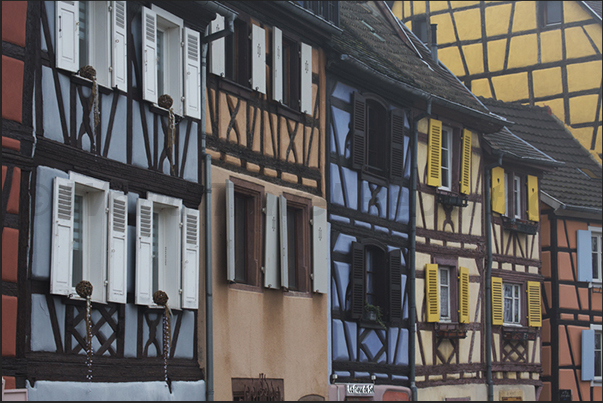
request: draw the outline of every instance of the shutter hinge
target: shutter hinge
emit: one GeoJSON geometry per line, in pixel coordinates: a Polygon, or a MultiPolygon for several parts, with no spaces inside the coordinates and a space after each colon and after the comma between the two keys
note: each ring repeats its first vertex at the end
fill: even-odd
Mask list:
{"type": "Polygon", "coordinates": [[[108,11],[111,12],[113,8],[112,7],[110,4],[110,2],[108,6],[108,11]]]}
{"type": "Polygon", "coordinates": [[[180,288],[178,291],[179,294],[182,294],[183,292],[182,288],[181,290],[180,288]]]}
{"type": "Polygon", "coordinates": [[[267,211],[265,207],[262,208],[262,213],[265,214],[267,214],[267,211]]]}
{"type": "Polygon", "coordinates": [[[313,219],[309,219],[309,222],[312,227],[314,224],[314,223],[313,219]]]}
{"type": "Polygon", "coordinates": [[[179,222],[179,227],[182,228],[183,226],[183,222],[179,222]]]}
{"type": "Polygon", "coordinates": [[[310,273],[310,277],[313,281],[314,279],[314,273],[310,273]]]}
{"type": "Polygon", "coordinates": [[[262,267],[260,268],[262,273],[265,273],[265,267],[264,266],[260,266],[262,267]]]}
{"type": "Polygon", "coordinates": [[[104,286],[107,287],[108,286],[108,282],[106,279],[104,282],[104,286]]]}
{"type": "Polygon", "coordinates": [[[184,47],[184,42],[183,40],[180,44],[181,47],[184,47]]]}
{"type": "Polygon", "coordinates": [[[109,208],[105,208],[105,213],[108,214],[109,212],[109,208]]]}

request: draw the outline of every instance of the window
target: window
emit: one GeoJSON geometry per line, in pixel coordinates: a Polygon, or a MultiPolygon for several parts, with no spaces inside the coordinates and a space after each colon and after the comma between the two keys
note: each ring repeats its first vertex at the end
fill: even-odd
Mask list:
{"type": "Polygon", "coordinates": [[[513,178],[513,210],[515,218],[522,218],[522,214],[521,201],[522,200],[521,193],[521,178],[515,175],[513,178]]]}
{"type": "Polygon", "coordinates": [[[310,246],[310,200],[289,194],[280,195],[280,240],[282,248],[281,257],[281,276],[286,289],[297,291],[306,292],[310,291],[310,274],[309,270],[310,246]]]}
{"type": "Polygon", "coordinates": [[[520,294],[520,286],[516,284],[503,283],[504,293],[504,304],[503,308],[504,314],[504,319],[503,321],[505,325],[519,325],[521,321],[520,309],[521,305],[520,294]]]}
{"type": "Polygon", "coordinates": [[[584,281],[600,285],[602,281],[603,255],[603,250],[602,231],[601,227],[588,226],[588,230],[577,230],[577,255],[578,277],[578,281],[584,281]]]}
{"type": "Polygon", "coordinates": [[[541,302],[541,284],[537,281],[526,281],[522,283],[504,281],[502,277],[491,277],[492,301],[492,325],[500,325],[542,327],[541,302]],[[523,299],[523,293],[522,289],[525,289],[525,299],[523,299]]]}
{"type": "Polygon", "coordinates": [[[199,211],[184,207],[179,199],[147,192],[147,199],[137,199],[136,235],[137,233],[135,299],[136,304],[145,305],[156,307],[151,297],[155,291],[161,290],[167,293],[169,300],[169,306],[174,309],[186,308],[193,309],[198,309],[199,255],[199,211]]]}
{"type": "Polygon", "coordinates": [[[563,6],[561,1],[538,1],[538,9],[539,19],[541,27],[559,24],[562,22],[562,8],[563,6]]]}
{"type": "Polygon", "coordinates": [[[389,111],[384,101],[372,95],[365,96],[355,91],[353,98],[352,129],[351,133],[352,153],[352,167],[361,171],[361,175],[377,182],[383,182],[385,178],[394,181],[401,181],[404,176],[405,153],[408,140],[405,126],[407,122],[404,112],[399,109],[393,109],[389,111]]]}
{"type": "Polygon", "coordinates": [[[143,76],[143,99],[156,104],[161,95],[168,94],[173,100],[172,108],[174,113],[200,119],[201,60],[200,37],[199,33],[185,26],[182,19],[153,5],[152,9],[142,8],[143,76]]]}
{"type": "Polygon", "coordinates": [[[440,321],[451,321],[450,306],[450,274],[451,268],[445,267],[439,267],[439,288],[440,310],[440,321]]]}
{"type": "Polygon", "coordinates": [[[349,290],[350,302],[350,314],[353,319],[367,319],[368,312],[367,308],[371,306],[378,307],[382,315],[383,322],[388,321],[393,324],[399,323],[402,318],[402,282],[404,261],[400,249],[395,249],[386,253],[386,247],[377,241],[367,240],[363,242],[352,242],[352,279],[349,290]]]}
{"type": "Polygon", "coordinates": [[[262,204],[264,193],[263,186],[232,177],[226,183],[226,199],[227,213],[226,217],[227,227],[227,238],[229,243],[227,256],[228,280],[235,283],[256,286],[261,285],[260,270],[261,263],[262,218],[262,204]]]}
{"type": "Polygon", "coordinates": [[[412,22],[412,32],[416,35],[418,39],[424,43],[428,43],[428,30],[427,28],[428,26],[425,15],[420,17],[416,17],[412,22]]]}
{"type": "Polygon", "coordinates": [[[315,14],[336,25],[340,24],[339,23],[339,1],[296,1],[303,7],[311,11],[315,14]]]}
{"type": "Polygon", "coordinates": [[[56,59],[57,67],[76,73],[83,66],[90,65],[95,68],[98,84],[108,87],[116,87],[123,91],[127,91],[127,56],[126,1],[56,1],[56,59]]]}
{"type": "Polygon", "coordinates": [[[54,179],[51,263],[51,293],[78,298],[75,288],[78,283],[83,280],[89,281],[93,287],[92,301],[102,303],[111,302],[126,303],[127,227],[127,200],[123,193],[109,190],[109,183],[70,171],[69,178],[58,177],[54,179]]]}
{"type": "Polygon", "coordinates": [[[539,222],[539,202],[538,177],[531,175],[525,175],[499,167],[496,167],[491,169],[491,205],[492,211],[500,214],[506,217],[510,217],[514,220],[527,220],[535,222],[539,222]]]}
{"type": "Polygon", "coordinates": [[[452,189],[452,160],[453,148],[452,139],[452,130],[447,127],[442,127],[441,150],[441,184],[440,189],[451,191],[452,189]]]}
{"type": "Polygon", "coordinates": [[[591,324],[590,329],[582,330],[582,358],[581,379],[584,381],[591,381],[591,386],[601,386],[602,380],[602,359],[601,355],[602,343],[602,328],[600,324],[591,324]]]}
{"type": "Polygon", "coordinates": [[[457,276],[456,262],[445,258],[436,258],[436,261],[446,263],[444,264],[427,264],[425,268],[426,302],[427,322],[444,322],[469,323],[469,279],[468,268],[463,267],[459,267],[457,276]]]}

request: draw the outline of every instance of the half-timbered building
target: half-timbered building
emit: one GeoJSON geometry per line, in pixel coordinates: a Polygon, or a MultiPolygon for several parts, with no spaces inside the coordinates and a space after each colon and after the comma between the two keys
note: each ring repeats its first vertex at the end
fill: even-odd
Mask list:
{"type": "Polygon", "coordinates": [[[217,7],[211,2],[40,1],[3,4],[3,15],[3,185],[3,227],[3,376],[8,376],[17,388],[27,388],[29,400],[204,400],[205,392],[204,347],[197,342],[197,332],[205,332],[198,322],[200,262],[199,207],[203,194],[200,157],[203,153],[201,102],[201,44],[207,24],[215,18],[217,7]]]}

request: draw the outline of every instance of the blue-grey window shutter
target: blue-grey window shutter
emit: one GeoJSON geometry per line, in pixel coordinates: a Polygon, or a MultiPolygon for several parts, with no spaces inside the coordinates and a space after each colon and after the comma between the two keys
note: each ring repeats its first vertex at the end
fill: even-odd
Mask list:
{"type": "Polygon", "coordinates": [[[585,230],[577,230],[577,255],[578,281],[587,282],[592,282],[592,268],[591,231],[585,230]]]}
{"type": "Polygon", "coordinates": [[[594,379],[595,364],[594,357],[594,353],[595,331],[592,329],[582,330],[582,367],[581,369],[582,381],[589,381],[594,379]]]}

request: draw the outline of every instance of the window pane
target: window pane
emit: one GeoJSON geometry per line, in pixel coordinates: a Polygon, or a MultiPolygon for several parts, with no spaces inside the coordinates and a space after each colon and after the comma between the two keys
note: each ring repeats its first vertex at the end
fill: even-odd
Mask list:
{"type": "Polygon", "coordinates": [[[440,287],[440,317],[443,318],[448,318],[449,316],[448,302],[449,300],[449,290],[447,286],[444,286],[440,287]]]}
{"type": "Polygon", "coordinates": [[[553,24],[561,22],[561,13],[562,1],[546,1],[546,24],[553,24]]]}
{"type": "Polygon", "coordinates": [[[245,262],[247,254],[246,247],[246,235],[247,231],[246,220],[246,200],[244,196],[235,193],[235,271],[235,281],[240,282],[245,282],[247,281],[245,262]]]}
{"type": "Polygon", "coordinates": [[[386,112],[385,108],[375,101],[371,100],[367,100],[368,130],[368,165],[379,173],[385,172],[386,162],[387,164],[386,131],[386,112]]]}
{"type": "Polygon", "coordinates": [[[594,351],[595,359],[595,377],[601,377],[602,375],[601,346],[602,338],[602,334],[600,331],[596,331],[598,332],[595,332],[595,353],[594,351]]]}
{"type": "Polygon", "coordinates": [[[154,212],[153,215],[153,227],[152,250],[152,277],[153,285],[152,292],[159,290],[158,280],[159,276],[159,214],[154,212]]]}
{"type": "Polygon", "coordinates": [[[289,288],[293,289],[297,289],[297,252],[296,254],[297,246],[297,239],[296,210],[289,208],[287,210],[287,228],[288,268],[289,284],[289,288]]]}
{"type": "Polygon", "coordinates": [[[90,29],[89,12],[88,1],[80,1],[79,4],[79,59],[80,67],[84,66],[89,64],[89,52],[88,41],[90,37],[90,29]]]}
{"type": "Polygon", "coordinates": [[[72,285],[75,287],[83,278],[83,196],[76,195],[74,201],[74,216],[73,239],[73,262],[72,285]]]}
{"type": "Polygon", "coordinates": [[[160,30],[157,30],[157,83],[158,95],[162,95],[165,94],[164,89],[165,59],[165,54],[164,32],[160,30]]]}

